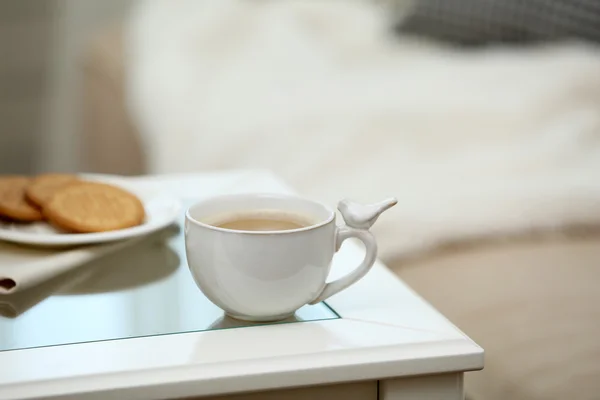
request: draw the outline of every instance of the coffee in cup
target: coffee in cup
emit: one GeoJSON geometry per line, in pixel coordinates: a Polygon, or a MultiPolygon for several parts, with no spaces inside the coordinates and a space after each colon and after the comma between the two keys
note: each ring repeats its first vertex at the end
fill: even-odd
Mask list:
{"type": "Polygon", "coordinates": [[[260,209],[258,210],[245,210],[229,213],[208,218],[209,224],[215,227],[232,230],[241,231],[283,231],[304,228],[312,225],[316,223],[315,219],[308,216],[302,215],[295,213],[272,209],[260,209]]]}

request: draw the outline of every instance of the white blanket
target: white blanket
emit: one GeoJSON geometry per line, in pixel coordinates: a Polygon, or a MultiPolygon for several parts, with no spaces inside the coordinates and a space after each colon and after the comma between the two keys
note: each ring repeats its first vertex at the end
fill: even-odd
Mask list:
{"type": "Polygon", "coordinates": [[[534,48],[495,48],[483,50],[459,50],[390,35],[388,22],[378,3],[347,0],[310,1],[302,0],[159,0],[142,2],[130,19],[127,47],[129,62],[128,94],[132,115],[143,136],[153,174],[227,168],[271,168],[302,193],[333,205],[344,196],[368,203],[394,194],[400,203],[379,220],[376,228],[384,258],[403,256],[446,242],[488,235],[508,235],[531,230],[560,228],[570,224],[600,223],[600,52],[591,47],[571,42],[534,48]]]}

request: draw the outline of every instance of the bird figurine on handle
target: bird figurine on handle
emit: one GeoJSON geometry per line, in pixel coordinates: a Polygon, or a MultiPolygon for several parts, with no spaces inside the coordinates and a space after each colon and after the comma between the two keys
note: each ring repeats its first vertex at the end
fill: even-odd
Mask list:
{"type": "Polygon", "coordinates": [[[383,201],[376,203],[365,205],[353,202],[347,199],[341,200],[338,204],[338,208],[347,226],[357,229],[369,230],[383,212],[397,204],[397,198],[390,198],[383,201]]]}
{"type": "Polygon", "coordinates": [[[359,266],[343,277],[331,282],[326,283],[321,292],[308,304],[314,304],[323,301],[348,287],[356,282],[366,275],[374,264],[377,256],[377,243],[375,238],[369,230],[377,220],[382,213],[397,204],[397,198],[390,198],[380,202],[371,204],[361,204],[345,199],[338,203],[338,209],[347,225],[337,227],[335,237],[335,251],[339,251],[344,241],[351,238],[354,238],[362,241],[365,247],[365,255],[363,260],[359,266]]]}

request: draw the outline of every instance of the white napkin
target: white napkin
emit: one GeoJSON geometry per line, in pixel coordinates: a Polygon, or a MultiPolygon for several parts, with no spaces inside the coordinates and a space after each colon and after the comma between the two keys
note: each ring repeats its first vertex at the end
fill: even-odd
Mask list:
{"type": "MultiPolygon", "coordinates": [[[[98,268],[73,268],[67,272],[57,275],[43,282],[25,290],[18,290],[5,295],[0,295],[0,316],[8,318],[16,318],[48,297],[57,292],[69,289],[88,279],[91,276],[98,271],[98,268]]],[[[23,287],[20,284],[19,288],[23,287]]]]}
{"type": "Polygon", "coordinates": [[[8,295],[37,285],[52,278],[69,271],[94,259],[127,247],[144,238],[135,238],[113,243],[80,247],[68,250],[60,249],[47,249],[21,246],[0,242],[0,295],[8,295]]]}
{"type": "MultiPolygon", "coordinates": [[[[22,264],[23,269],[29,270],[27,274],[17,272],[11,276],[12,282],[18,284],[7,293],[5,288],[4,295],[0,294],[0,315],[9,318],[16,318],[58,291],[63,293],[84,290],[87,294],[108,287],[129,287],[132,283],[141,284],[163,276],[175,270],[180,263],[180,259],[169,246],[169,241],[181,234],[180,226],[172,225],[159,231],[140,238],[121,242],[119,246],[112,245],[78,250],[80,255],[86,253],[83,257],[79,256],[56,257],[51,255],[45,259],[53,262],[41,262],[33,257],[33,262],[22,264]],[[78,262],[89,258],[89,262],[77,263],[78,262]]],[[[7,246],[0,246],[0,250],[6,250],[7,246]]],[[[21,256],[27,257],[26,253],[18,252],[21,256]]],[[[8,270],[6,263],[3,268],[8,270]]],[[[70,251],[65,253],[74,254],[70,251]]]]}

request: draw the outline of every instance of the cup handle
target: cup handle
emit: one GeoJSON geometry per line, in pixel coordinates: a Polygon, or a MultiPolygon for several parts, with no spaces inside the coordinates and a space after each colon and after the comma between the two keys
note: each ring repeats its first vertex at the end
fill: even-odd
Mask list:
{"type": "Polygon", "coordinates": [[[397,204],[397,200],[393,197],[377,203],[366,205],[359,204],[346,199],[338,202],[338,209],[347,225],[345,226],[336,228],[335,241],[335,252],[339,251],[343,242],[347,239],[352,238],[356,238],[360,240],[364,243],[366,251],[365,257],[358,267],[343,277],[326,284],[323,289],[317,297],[308,304],[312,305],[321,302],[347,288],[358,281],[366,275],[375,263],[377,254],[377,244],[374,236],[369,230],[382,213],[397,204]]]}
{"type": "Polygon", "coordinates": [[[342,244],[346,239],[353,238],[357,238],[365,244],[366,253],[363,260],[359,266],[351,272],[344,276],[332,282],[326,284],[322,291],[314,300],[308,303],[312,305],[321,302],[347,288],[358,281],[366,275],[375,263],[377,255],[377,244],[375,238],[369,230],[356,229],[346,226],[337,228],[335,242],[336,252],[340,249],[342,244]]]}

